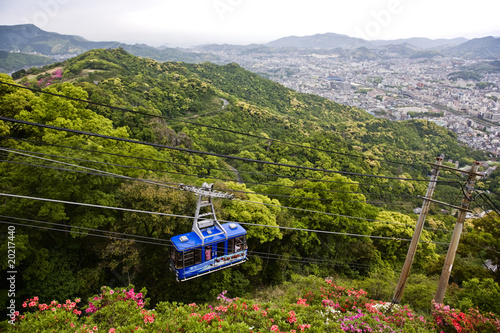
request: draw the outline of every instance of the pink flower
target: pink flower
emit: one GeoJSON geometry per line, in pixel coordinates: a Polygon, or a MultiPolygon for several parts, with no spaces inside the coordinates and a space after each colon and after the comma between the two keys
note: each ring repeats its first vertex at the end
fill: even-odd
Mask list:
{"type": "Polygon", "coordinates": [[[271,331],[278,332],[279,332],[279,327],[276,325],[272,325],[271,327],[271,331]]]}
{"type": "Polygon", "coordinates": [[[108,332],[109,333],[115,333],[116,329],[114,328],[110,328],[108,332]]]}
{"type": "Polygon", "coordinates": [[[289,323],[293,323],[297,321],[297,318],[295,317],[295,313],[294,311],[290,311],[289,314],[290,315],[288,319],[287,320],[289,323]]]}
{"type": "Polygon", "coordinates": [[[310,329],[309,328],[312,326],[309,324],[302,324],[304,325],[300,325],[298,326],[301,331],[305,331],[306,328],[310,329]]]}
{"type": "Polygon", "coordinates": [[[306,303],[307,301],[307,299],[298,298],[297,305],[308,306],[310,306],[306,303]]]}

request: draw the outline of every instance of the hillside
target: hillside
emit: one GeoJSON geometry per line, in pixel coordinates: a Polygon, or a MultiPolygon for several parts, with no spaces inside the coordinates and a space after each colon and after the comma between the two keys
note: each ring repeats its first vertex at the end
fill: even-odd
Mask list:
{"type": "Polygon", "coordinates": [[[78,54],[93,48],[117,47],[120,43],[112,42],[91,42],[79,36],[67,35],[45,31],[32,24],[22,24],[24,25],[4,26],[0,26],[0,49],[9,51],[12,50],[18,50],[22,52],[36,52],[44,55],[65,54],[71,53],[78,54]]]}
{"type": "MultiPolygon", "coordinates": [[[[68,35],[45,31],[32,24],[23,24],[25,25],[0,26],[0,50],[8,52],[12,51],[26,53],[35,53],[49,57],[57,55],[72,56],[77,55],[92,49],[102,48],[107,49],[116,48],[120,47],[137,56],[150,58],[160,61],[182,61],[193,62],[214,61],[218,58],[212,55],[181,51],[180,49],[164,47],[160,49],[143,44],[130,45],[114,41],[103,41],[101,42],[89,41],[80,36],[68,35]]],[[[12,66],[8,67],[8,71],[42,65],[39,59],[24,58],[21,64],[14,68],[12,66]]],[[[4,62],[0,59],[0,64],[4,62]]]]}
{"type": "Polygon", "coordinates": [[[500,55],[500,38],[490,37],[479,38],[473,39],[466,42],[462,44],[456,46],[444,52],[449,56],[457,56],[467,58],[494,59],[498,59],[500,55]]]}
{"type": "Polygon", "coordinates": [[[19,70],[21,68],[27,65],[28,67],[48,65],[54,62],[52,58],[44,56],[29,54],[19,53],[15,53],[0,51],[0,72],[7,73],[19,70]]]}
{"type": "MultiPolygon", "coordinates": [[[[441,154],[462,164],[485,158],[483,154],[458,144],[454,134],[430,122],[419,120],[396,122],[374,118],[362,110],[335,103],[314,95],[301,94],[247,71],[237,65],[192,64],[157,61],[136,57],[119,48],[111,50],[94,49],[64,62],[22,72],[16,82],[7,75],[0,75],[0,138],[3,148],[0,167],[0,193],[23,197],[3,196],[0,214],[16,228],[16,247],[20,250],[16,262],[19,299],[38,296],[43,303],[75,296],[90,297],[103,285],[147,287],[152,307],[163,301],[191,303],[210,302],[224,289],[233,297],[252,294],[265,287],[285,284],[295,275],[332,276],[360,281],[389,280],[380,273],[398,275],[417,219],[412,209],[421,206],[428,182],[429,164],[441,154]],[[169,270],[169,238],[189,231],[196,204],[194,193],[179,190],[179,183],[200,186],[203,182],[214,183],[217,190],[234,193],[237,200],[218,200],[214,203],[219,220],[245,223],[250,260],[241,265],[180,284],[169,270]]],[[[476,278],[495,286],[500,277],[483,265],[486,258],[497,260],[497,215],[487,220],[468,221],[460,255],[453,269],[453,280],[459,291],[476,278]],[[488,249],[478,248],[477,238],[488,244],[488,249]]],[[[441,268],[455,219],[433,203],[411,273],[433,283],[441,268]]],[[[441,172],[434,199],[455,203],[462,193],[462,180],[448,171],[441,172]]],[[[431,295],[435,287],[418,282],[415,288],[431,295]]],[[[473,307],[481,300],[469,299],[473,307]]],[[[491,182],[492,192],[498,187],[491,182]]]]}

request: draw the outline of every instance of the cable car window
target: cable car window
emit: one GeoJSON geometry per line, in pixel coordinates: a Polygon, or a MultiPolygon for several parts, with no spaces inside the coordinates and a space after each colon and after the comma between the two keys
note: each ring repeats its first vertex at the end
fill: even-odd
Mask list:
{"type": "Polygon", "coordinates": [[[186,267],[201,263],[201,248],[196,248],[198,249],[191,250],[184,252],[184,263],[185,267],[186,267]]]}
{"type": "Polygon", "coordinates": [[[227,253],[230,254],[234,253],[234,238],[230,239],[228,239],[228,242],[227,253]]]}
{"type": "Polygon", "coordinates": [[[244,235],[234,239],[234,252],[237,252],[242,251],[246,249],[246,239],[245,235],[244,235]]]}
{"type": "Polygon", "coordinates": [[[195,264],[200,264],[202,261],[202,249],[200,248],[196,248],[198,249],[194,249],[194,256],[195,264]]]}
{"type": "Polygon", "coordinates": [[[217,244],[217,257],[225,256],[224,255],[225,253],[224,242],[221,242],[217,244]]]}
{"type": "Polygon", "coordinates": [[[176,268],[182,268],[183,266],[183,256],[182,252],[180,252],[173,250],[171,256],[171,260],[176,268]]]}
{"type": "Polygon", "coordinates": [[[184,252],[184,263],[185,267],[194,265],[194,251],[191,250],[189,251],[184,252]]]}

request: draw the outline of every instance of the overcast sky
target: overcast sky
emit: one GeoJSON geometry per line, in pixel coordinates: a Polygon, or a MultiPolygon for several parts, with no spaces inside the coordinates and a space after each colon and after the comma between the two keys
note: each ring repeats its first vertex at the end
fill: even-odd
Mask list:
{"type": "Polygon", "coordinates": [[[128,43],[140,42],[155,46],[165,45],[183,47],[211,43],[247,44],[268,42],[286,36],[302,36],[330,32],[368,39],[391,39],[417,37],[439,38],[500,36],[500,0],[342,0],[130,0],[0,0],[0,25],[10,25],[32,23],[44,30],[64,34],[78,35],[93,41],[118,41],[128,43]]]}

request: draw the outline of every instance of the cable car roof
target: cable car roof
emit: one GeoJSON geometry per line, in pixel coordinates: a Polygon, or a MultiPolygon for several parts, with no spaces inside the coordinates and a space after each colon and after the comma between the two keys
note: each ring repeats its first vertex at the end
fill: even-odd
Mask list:
{"type": "MultiPolygon", "coordinates": [[[[174,236],[170,239],[177,251],[185,251],[197,247],[201,247],[202,241],[198,235],[194,232],[190,232],[183,234],[174,236]]],[[[225,234],[218,227],[212,226],[202,230],[203,235],[205,238],[205,246],[225,240],[225,234]]],[[[226,223],[221,225],[227,233],[229,239],[246,234],[246,230],[241,226],[237,223],[231,222],[233,223],[226,223]]]]}

